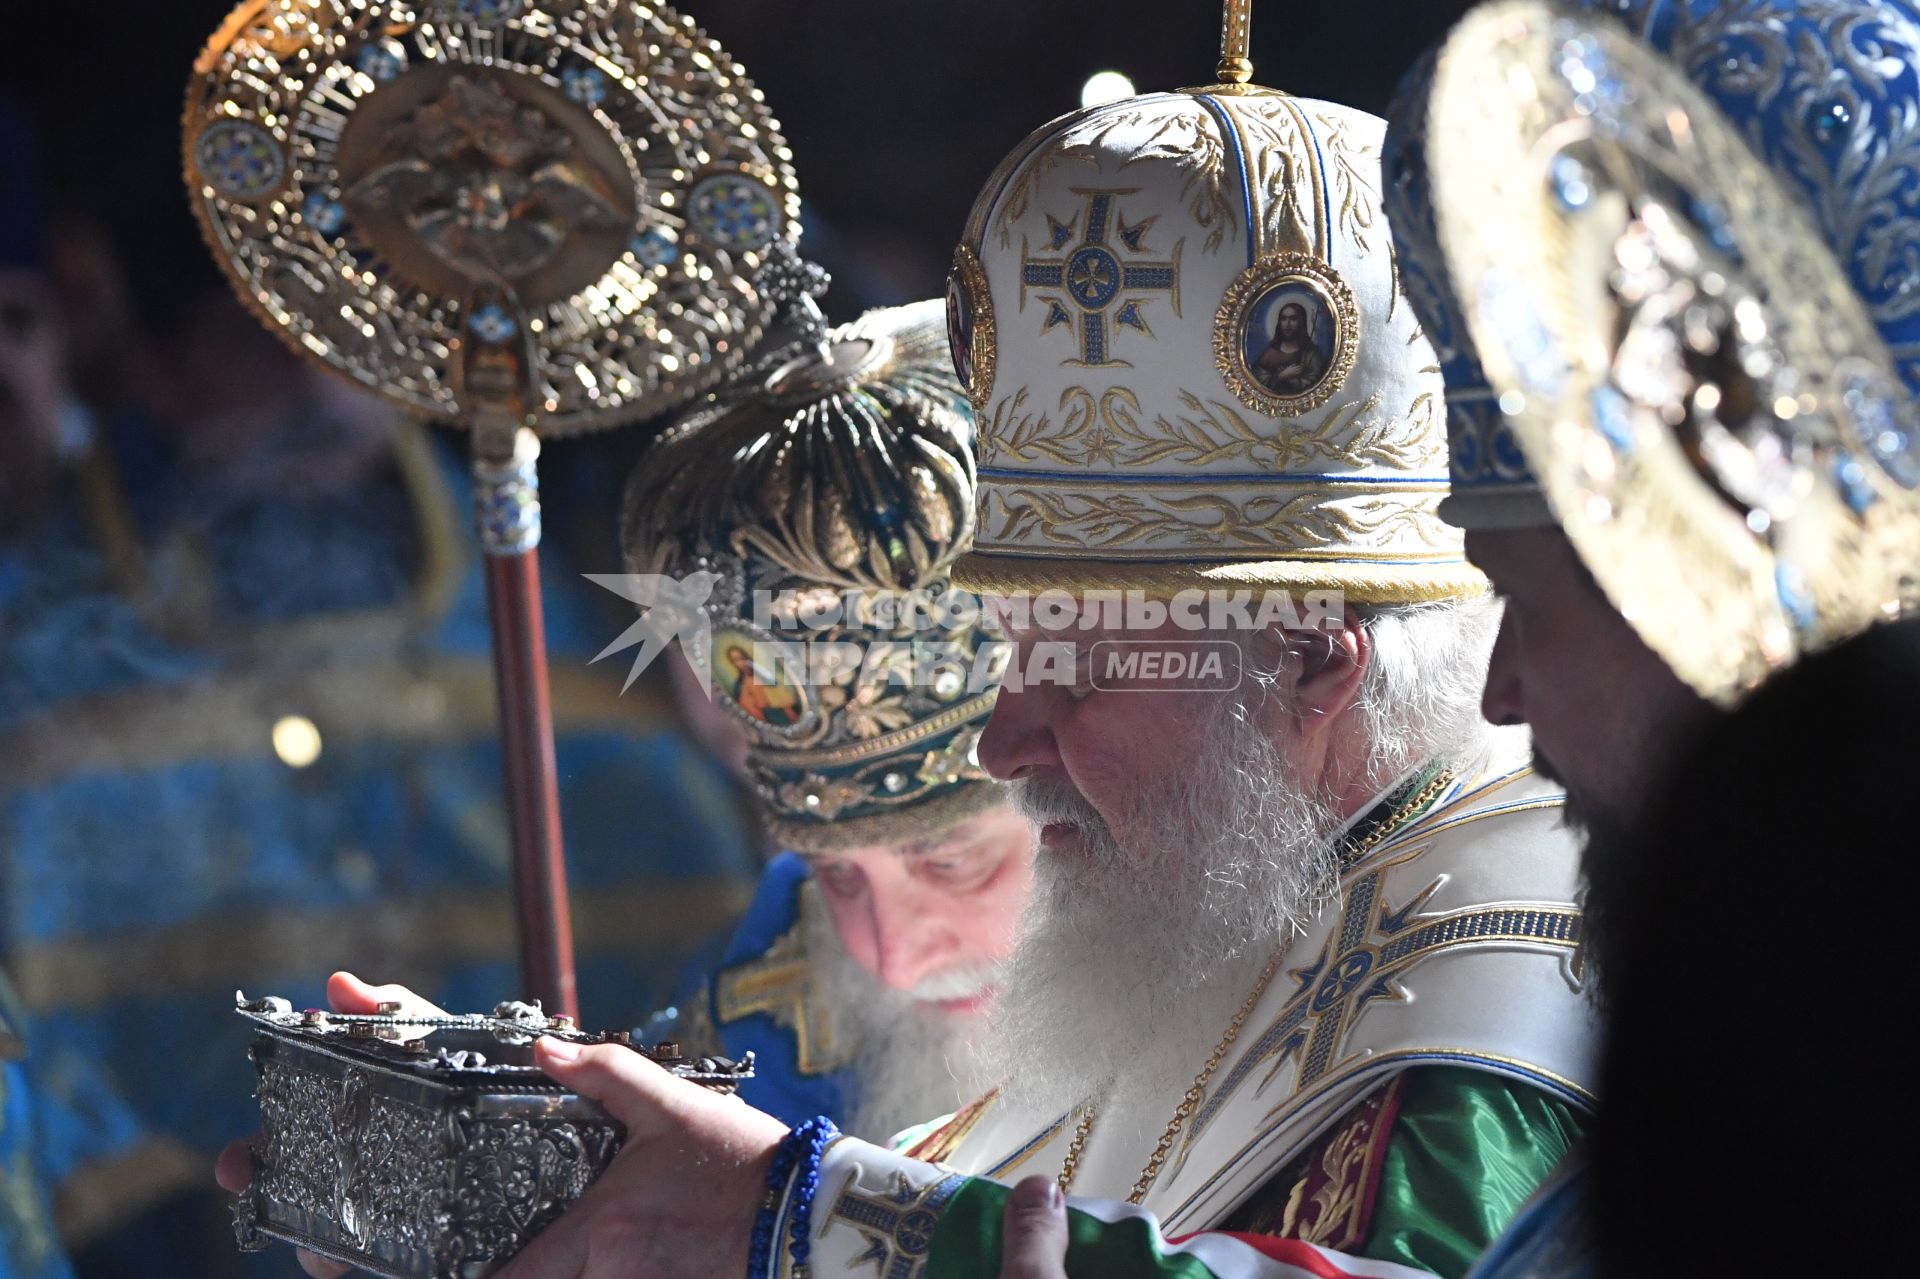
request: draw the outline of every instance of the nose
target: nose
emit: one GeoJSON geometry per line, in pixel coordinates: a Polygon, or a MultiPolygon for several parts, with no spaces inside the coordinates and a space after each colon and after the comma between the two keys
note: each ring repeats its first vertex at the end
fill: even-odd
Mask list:
{"type": "Polygon", "coordinates": [[[1525,723],[1524,704],[1524,684],[1520,671],[1519,653],[1520,641],[1510,614],[1503,614],[1490,657],[1487,676],[1482,698],[1482,714],[1487,721],[1498,726],[1511,726],[1525,723]]]}
{"type": "Polygon", "coordinates": [[[884,883],[871,882],[869,908],[875,958],[874,973],[885,986],[896,991],[908,991],[942,965],[954,951],[956,938],[940,913],[938,900],[914,883],[911,875],[901,874],[884,883]]]}
{"type": "Polygon", "coordinates": [[[981,766],[996,780],[1012,781],[1061,763],[1050,723],[1051,704],[1063,691],[1054,685],[1038,685],[1030,687],[1002,687],[977,747],[981,766]]]}

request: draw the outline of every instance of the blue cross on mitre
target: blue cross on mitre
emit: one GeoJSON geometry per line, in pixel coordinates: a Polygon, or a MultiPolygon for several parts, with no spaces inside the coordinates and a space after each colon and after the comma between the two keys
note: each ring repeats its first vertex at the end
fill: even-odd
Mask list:
{"type": "Polygon", "coordinates": [[[1176,317],[1180,315],[1178,290],[1181,241],[1164,260],[1146,256],[1145,240],[1157,216],[1130,223],[1119,207],[1120,198],[1137,194],[1137,189],[1075,189],[1085,206],[1064,219],[1047,212],[1047,253],[1036,256],[1023,244],[1020,305],[1023,310],[1030,289],[1046,307],[1041,328],[1042,334],[1060,326],[1075,330],[1079,356],[1064,363],[1082,366],[1127,366],[1130,362],[1112,357],[1110,340],[1118,328],[1130,328],[1150,339],[1154,336],[1143,309],[1155,294],[1165,294],[1176,317]]]}

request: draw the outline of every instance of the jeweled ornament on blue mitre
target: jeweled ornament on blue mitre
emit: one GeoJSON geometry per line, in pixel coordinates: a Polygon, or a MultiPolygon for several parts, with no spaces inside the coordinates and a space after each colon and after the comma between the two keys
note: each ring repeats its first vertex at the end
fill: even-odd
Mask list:
{"type": "MultiPolygon", "coordinates": [[[[1920,126],[1920,6],[1909,0],[1574,0],[1574,6],[1610,13],[1671,59],[1728,116],[1746,142],[1806,204],[1878,328],[1903,380],[1920,393],[1920,126]]],[[[1910,457],[1920,458],[1920,440],[1909,440],[1910,457]]]]}
{"type": "Polygon", "coordinates": [[[701,607],[711,629],[704,653],[687,651],[717,699],[751,735],[747,767],[765,825],[784,845],[807,854],[925,838],[984,810],[1000,798],[976,759],[976,744],[997,692],[1000,658],[975,597],[948,588],[950,566],[972,537],[975,476],[969,410],[951,370],[941,306],[930,302],[880,311],[770,357],[673,427],[645,456],[629,482],[622,536],[630,571],[712,583],[701,607]]]}
{"type": "Polygon", "coordinates": [[[1554,520],[1475,350],[1438,243],[1427,168],[1427,100],[1431,89],[1434,53],[1422,57],[1403,80],[1390,107],[1382,146],[1383,200],[1397,260],[1400,287],[1437,356],[1445,384],[1450,490],[1439,506],[1440,517],[1463,530],[1550,526],[1554,520]]]}
{"type": "Polygon", "coordinates": [[[1920,605],[1920,474],[1911,448],[1920,414],[1869,312],[1806,205],[1757,154],[1741,130],[1672,62],[1597,14],[1525,0],[1505,0],[1467,17],[1438,55],[1425,111],[1432,222],[1485,374],[1557,520],[1588,570],[1646,644],[1701,695],[1731,706],[1782,667],[1920,605]]]}

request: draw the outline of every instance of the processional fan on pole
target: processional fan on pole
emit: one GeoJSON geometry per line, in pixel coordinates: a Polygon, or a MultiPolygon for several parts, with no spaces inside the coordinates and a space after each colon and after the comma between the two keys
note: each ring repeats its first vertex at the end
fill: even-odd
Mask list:
{"type": "Polygon", "coordinates": [[[716,385],[761,337],[775,302],[755,278],[772,257],[789,262],[799,232],[797,187],[780,129],[739,67],[687,17],[630,0],[247,0],[228,18],[196,63],[184,114],[185,178],[208,243],[249,307],[299,351],[414,414],[469,431],[489,600],[525,992],[564,1016],[577,1017],[538,568],[540,509],[535,465],[541,441],[650,417],[716,385]]]}

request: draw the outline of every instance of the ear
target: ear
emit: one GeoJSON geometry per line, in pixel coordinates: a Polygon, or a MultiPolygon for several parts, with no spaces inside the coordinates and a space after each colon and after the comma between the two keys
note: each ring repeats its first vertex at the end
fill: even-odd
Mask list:
{"type": "Polygon", "coordinates": [[[1360,686],[1372,659],[1371,637],[1354,608],[1347,606],[1338,619],[1331,619],[1313,630],[1288,632],[1285,637],[1290,663],[1297,665],[1298,673],[1293,689],[1293,707],[1302,733],[1313,733],[1319,725],[1337,721],[1358,699],[1360,686]]]}

